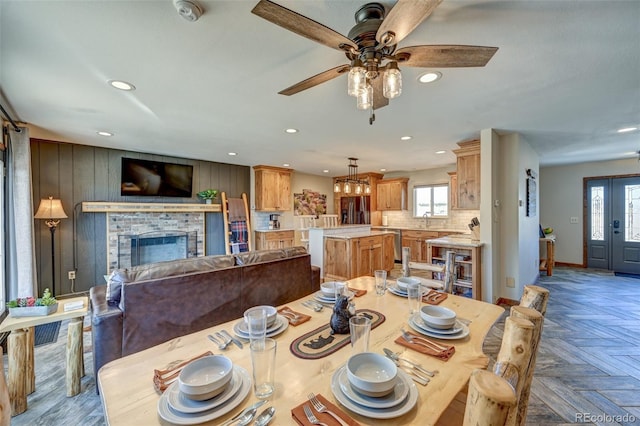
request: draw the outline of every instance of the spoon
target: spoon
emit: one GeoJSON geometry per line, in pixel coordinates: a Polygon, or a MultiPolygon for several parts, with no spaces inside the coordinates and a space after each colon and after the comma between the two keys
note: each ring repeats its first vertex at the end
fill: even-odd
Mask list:
{"type": "Polygon", "coordinates": [[[263,411],[258,417],[257,415],[254,425],[257,426],[266,426],[272,419],[275,414],[275,410],[276,411],[274,407],[269,407],[263,411]]]}
{"type": "Polygon", "coordinates": [[[304,301],[302,302],[303,306],[304,306],[313,310],[316,312],[319,312],[323,310],[323,305],[310,301],[304,301]]]}
{"type": "Polygon", "coordinates": [[[211,335],[207,335],[207,336],[210,340],[216,344],[217,344],[219,349],[222,350],[226,349],[229,343],[223,343],[211,335]]]}
{"type": "Polygon", "coordinates": [[[263,405],[267,401],[263,400],[257,402],[237,415],[232,418],[221,425],[222,426],[227,426],[235,423],[236,425],[241,426],[245,426],[249,424],[254,417],[259,407],[263,405]]]}

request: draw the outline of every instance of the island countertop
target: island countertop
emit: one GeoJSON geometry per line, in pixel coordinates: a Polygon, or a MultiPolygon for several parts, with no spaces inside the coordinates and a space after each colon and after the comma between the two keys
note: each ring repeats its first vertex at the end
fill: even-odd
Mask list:
{"type": "Polygon", "coordinates": [[[367,237],[376,236],[378,235],[395,234],[391,231],[381,231],[373,230],[366,232],[360,232],[348,234],[325,235],[324,238],[327,239],[331,238],[332,239],[351,239],[367,237]]]}

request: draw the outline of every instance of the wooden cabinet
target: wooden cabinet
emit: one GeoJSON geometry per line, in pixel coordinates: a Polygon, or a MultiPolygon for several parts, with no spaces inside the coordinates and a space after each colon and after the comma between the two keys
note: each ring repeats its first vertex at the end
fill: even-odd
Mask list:
{"type": "Polygon", "coordinates": [[[402,231],[402,247],[410,247],[411,256],[410,261],[423,263],[427,261],[426,245],[425,241],[428,239],[438,238],[439,235],[437,231],[407,230],[409,231],[402,231]]]}
{"type": "MultiPolygon", "coordinates": [[[[482,300],[481,285],[481,243],[470,243],[471,240],[461,239],[459,240],[468,242],[455,243],[456,238],[443,238],[442,241],[432,240],[427,242],[428,263],[441,264],[445,264],[447,251],[455,251],[455,256],[454,269],[455,279],[453,287],[453,293],[479,300],[482,300]]],[[[443,274],[439,273],[433,273],[433,279],[440,280],[444,279],[443,274]]]]}
{"type": "Polygon", "coordinates": [[[453,151],[457,156],[456,182],[457,188],[455,192],[457,196],[456,209],[480,209],[480,140],[473,140],[473,141],[459,142],[460,148],[453,151]]]}
{"type": "Polygon", "coordinates": [[[282,231],[272,231],[264,232],[256,231],[255,235],[256,237],[256,250],[273,249],[280,249],[294,246],[294,230],[284,230],[282,231]]]}
{"type": "Polygon", "coordinates": [[[449,185],[450,199],[449,201],[450,205],[450,209],[458,209],[457,203],[458,197],[457,172],[448,172],[449,177],[450,180],[449,185]]]}
{"type": "Polygon", "coordinates": [[[386,234],[347,237],[341,236],[333,237],[329,236],[325,237],[323,271],[325,280],[346,280],[362,276],[373,276],[375,270],[383,269],[390,273],[394,266],[393,240],[394,236],[391,232],[386,234]]]}
{"type": "Polygon", "coordinates": [[[291,211],[293,202],[291,192],[291,169],[260,165],[253,167],[255,176],[255,211],[291,211]]]}
{"type": "Polygon", "coordinates": [[[397,178],[377,181],[377,204],[378,210],[384,211],[393,210],[407,210],[408,186],[408,178],[397,178]]]}

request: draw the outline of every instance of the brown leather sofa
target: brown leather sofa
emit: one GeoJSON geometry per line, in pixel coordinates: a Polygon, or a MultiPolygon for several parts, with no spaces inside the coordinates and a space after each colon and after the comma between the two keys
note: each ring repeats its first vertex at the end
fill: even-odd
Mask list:
{"type": "Polygon", "coordinates": [[[233,255],[210,256],[138,266],[128,269],[114,271],[110,276],[109,285],[96,285],[89,290],[92,309],[92,334],[94,373],[97,381],[97,372],[106,363],[181,336],[241,317],[246,309],[261,304],[278,306],[308,295],[320,288],[320,268],[311,265],[310,256],[302,246],[287,249],[255,251],[233,255]]]}

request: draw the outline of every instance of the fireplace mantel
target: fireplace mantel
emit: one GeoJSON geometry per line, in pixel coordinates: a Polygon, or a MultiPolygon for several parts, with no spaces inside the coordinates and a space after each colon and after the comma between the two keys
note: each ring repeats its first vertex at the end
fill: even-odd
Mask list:
{"type": "Polygon", "coordinates": [[[187,204],[173,203],[139,203],[117,202],[98,202],[88,201],[82,203],[82,211],[89,213],[111,213],[134,212],[165,212],[170,213],[183,212],[201,212],[206,213],[217,212],[221,212],[221,204],[199,204],[191,203],[187,204]]]}

